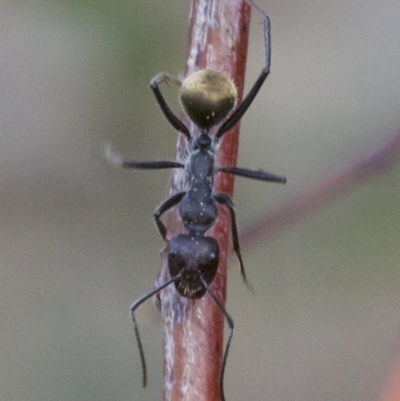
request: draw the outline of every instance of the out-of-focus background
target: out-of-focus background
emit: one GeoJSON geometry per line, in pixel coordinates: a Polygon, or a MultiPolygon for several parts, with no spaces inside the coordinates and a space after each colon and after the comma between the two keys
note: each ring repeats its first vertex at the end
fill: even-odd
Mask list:
{"type": "MultiPolygon", "coordinates": [[[[96,401],[161,400],[162,378],[162,335],[159,315],[150,302],[142,307],[138,315],[149,367],[149,388],[142,389],[138,353],[128,312],[131,302],[152,288],[160,265],[159,251],[164,245],[151,219],[155,206],[166,198],[170,172],[137,172],[115,169],[106,162],[101,148],[107,140],[125,156],[138,159],[174,159],[176,134],[163,117],[147,84],[153,75],[163,70],[175,74],[184,72],[189,1],[97,1],[3,0],[0,4],[0,364],[1,400],[12,401],[96,401]]],[[[362,187],[321,209],[267,243],[262,243],[243,255],[249,277],[256,287],[253,295],[243,285],[233,257],[229,274],[227,307],[237,326],[227,367],[225,388],[227,400],[344,401],[377,401],[400,341],[400,165],[391,173],[362,187]]],[[[389,136],[400,123],[400,4],[399,0],[277,1],[258,1],[272,19],[273,57],[272,73],[242,123],[239,164],[244,167],[265,169],[288,176],[286,187],[236,179],[235,200],[239,226],[244,227],[304,189],[327,177],[389,136]]],[[[261,19],[253,14],[246,85],[248,89],[260,71],[264,59],[261,19]]],[[[174,107],[179,108],[176,88],[163,88],[174,107]]]]}

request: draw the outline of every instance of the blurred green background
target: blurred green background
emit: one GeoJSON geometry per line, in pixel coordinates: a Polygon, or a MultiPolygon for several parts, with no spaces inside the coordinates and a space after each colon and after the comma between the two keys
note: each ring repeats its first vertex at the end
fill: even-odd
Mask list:
{"type": "MultiPolygon", "coordinates": [[[[129,315],[129,305],[152,287],[160,265],[159,251],[164,245],[151,219],[154,208],[166,198],[170,172],[137,172],[115,169],[106,162],[102,150],[105,140],[126,157],[148,160],[174,158],[176,134],[162,116],[147,83],[160,70],[176,74],[184,72],[189,6],[188,1],[88,1],[34,1],[4,0],[0,2],[0,186],[1,190],[0,269],[0,366],[1,400],[13,401],[99,401],[160,400],[162,388],[162,335],[159,314],[149,301],[138,314],[149,370],[149,386],[142,390],[139,359],[129,315]]],[[[400,340],[400,166],[384,177],[370,182],[280,234],[274,240],[260,245],[243,255],[248,275],[256,287],[254,296],[243,286],[234,257],[229,275],[227,307],[237,326],[228,362],[225,387],[227,400],[344,401],[377,401],[400,340]]],[[[288,176],[286,187],[237,179],[234,199],[240,228],[252,223],[261,212],[272,211],[300,191],[332,174],[388,136],[400,124],[400,4],[399,0],[258,1],[272,19],[273,58],[272,73],[242,123],[239,166],[261,168],[288,176]]],[[[264,62],[261,19],[253,14],[246,86],[252,85],[264,62]]],[[[177,110],[177,89],[165,90],[177,110]]]]}

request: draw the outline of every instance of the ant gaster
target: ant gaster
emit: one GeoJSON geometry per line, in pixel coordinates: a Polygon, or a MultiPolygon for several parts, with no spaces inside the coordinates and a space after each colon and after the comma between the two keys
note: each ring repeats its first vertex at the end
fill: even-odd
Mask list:
{"type": "Polygon", "coordinates": [[[186,137],[188,144],[188,159],[186,163],[167,161],[127,161],[107,148],[107,157],[113,163],[127,169],[158,169],[179,168],[188,170],[188,183],[186,191],[175,194],[165,201],[154,213],[155,222],[162,237],[168,244],[168,265],[171,279],[134,302],[130,309],[141,359],[143,375],[143,387],[146,387],[147,375],[144,354],[134,313],[142,303],[169,285],[173,283],[181,296],[191,299],[198,299],[208,292],[224,315],[230,328],[230,334],[225,348],[220,376],[220,390],[221,400],[225,401],[223,388],[224,372],[229,349],[233,334],[234,324],[232,319],[210,287],[217,271],[219,259],[219,246],[217,240],[204,234],[215,224],[218,213],[217,203],[228,208],[230,214],[233,248],[239,261],[241,274],[244,282],[248,284],[241,256],[233,202],[226,194],[214,192],[214,175],[220,172],[266,181],[285,183],[287,178],[260,170],[256,171],[234,167],[223,167],[214,165],[215,154],[221,137],[239,121],[253,101],[269,73],[271,53],[269,17],[252,1],[246,0],[263,16],[266,63],[258,78],[241,104],[226,118],[235,105],[237,96],[236,88],[232,80],[220,72],[212,70],[200,70],[188,76],[182,83],[162,72],[151,80],[150,86],[163,113],[172,126],[186,137]],[[184,123],[172,112],[159,89],[159,85],[169,80],[181,84],[180,100],[188,116],[197,127],[196,132],[191,133],[184,123]],[[160,218],[165,212],[179,203],[179,214],[185,229],[185,234],[178,234],[168,241],[166,227],[160,218]],[[222,122],[214,136],[210,137],[210,129],[222,122]]]}

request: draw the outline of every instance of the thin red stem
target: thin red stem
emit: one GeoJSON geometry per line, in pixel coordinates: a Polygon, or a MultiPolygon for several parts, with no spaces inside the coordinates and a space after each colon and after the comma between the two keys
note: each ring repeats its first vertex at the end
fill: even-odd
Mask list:
{"type": "MultiPolygon", "coordinates": [[[[174,287],[171,286],[161,292],[160,297],[164,330],[165,353],[164,358],[164,401],[220,401],[219,379],[224,345],[223,335],[224,329],[224,321],[222,313],[208,294],[198,300],[192,301],[178,295],[174,287]]],[[[243,0],[220,0],[210,1],[192,0],[190,18],[188,56],[186,72],[187,75],[199,69],[213,69],[224,73],[234,81],[238,90],[238,103],[242,100],[248,38],[248,31],[250,16],[250,6],[243,0]]],[[[230,248],[230,223],[229,214],[226,208],[219,208],[219,215],[216,225],[207,234],[217,239],[220,247],[220,260],[217,275],[212,283],[211,288],[224,305],[226,296],[226,271],[227,255],[230,248]]],[[[239,123],[233,129],[224,135],[217,156],[216,165],[235,166],[237,157],[238,145],[239,123]]],[[[233,178],[228,174],[221,174],[216,177],[215,190],[231,196],[233,191],[233,178]]],[[[183,231],[176,208],[166,217],[169,237],[183,231]]],[[[187,177],[180,171],[175,172],[171,186],[170,195],[184,190],[187,177]]],[[[161,272],[156,285],[165,282],[169,276],[166,255],[164,251],[161,272]]],[[[186,148],[186,138],[179,134],[177,159],[182,161],[186,148]]],[[[183,117],[185,124],[193,130],[193,126],[187,118],[183,117]]]]}
{"type": "MultiPolygon", "coordinates": [[[[219,401],[219,391],[218,382],[223,346],[223,316],[207,294],[200,300],[193,302],[178,296],[172,287],[160,294],[165,328],[165,370],[164,399],[170,401],[191,400],[219,401]]],[[[355,157],[342,169],[296,195],[276,210],[266,215],[243,231],[240,236],[242,249],[248,249],[259,241],[268,239],[329,203],[377,177],[390,171],[400,161],[400,128],[388,139],[384,139],[380,145],[355,157]]],[[[216,69],[225,73],[233,79],[238,87],[239,102],[242,96],[249,18],[249,7],[241,0],[202,2],[194,0],[191,9],[189,37],[189,55],[186,74],[191,74],[195,69],[208,68],[216,69]]],[[[221,209],[217,224],[210,234],[218,239],[221,249],[221,258],[217,277],[211,287],[223,302],[226,294],[226,255],[229,248],[229,220],[226,211],[221,209]]],[[[218,158],[217,164],[235,166],[238,143],[238,125],[229,134],[224,135],[218,158]]],[[[233,183],[229,174],[221,174],[216,181],[217,191],[232,195],[233,183]]],[[[396,364],[392,380],[382,399],[397,399],[398,385],[398,368],[396,364]]],[[[168,229],[171,236],[182,231],[176,211],[168,215],[168,229]]],[[[185,184],[185,177],[178,172],[174,176],[171,188],[171,194],[181,191],[185,184]]],[[[181,134],[178,140],[178,160],[182,159],[187,141],[181,134]]],[[[169,276],[164,252],[162,270],[158,282],[164,282],[169,276]]],[[[185,120],[186,125],[190,126],[190,122],[185,120]]]]}
{"type": "Polygon", "coordinates": [[[325,205],[354,190],[378,177],[385,175],[393,169],[400,160],[400,127],[388,138],[384,138],[381,144],[352,158],[347,165],[325,178],[295,195],[285,203],[275,210],[258,218],[256,222],[243,230],[240,235],[242,249],[247,250],[262,240],[265,241],[275,236],[281,231],[293,225],[300,220],[313,213],[325,205]]]}

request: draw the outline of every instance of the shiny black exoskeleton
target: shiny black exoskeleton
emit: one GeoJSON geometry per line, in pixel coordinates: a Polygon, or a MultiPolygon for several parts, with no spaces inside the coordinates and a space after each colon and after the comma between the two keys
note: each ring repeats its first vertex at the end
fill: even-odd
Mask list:
{"type": "Polygon", "coordinates": [[[134,313],[138,306],[173,282],[180,296],[192,299],[198,299],[208,292],[225,316],[231,331],[225,349],[220,377],[220,385],[221,401],[225,400],[223,388],[224,371],[228,352],[232,337],[234,324],[232,319],[210,287],[217,271],[219,259],[219,244],[214,238],[206,236],[206,232],[214,225],[218,214],[217,204],[227,207],[230,213],[233,247],[239,261],[242,278],[247,283],[246,277],[240,250],[233,201],[226,194],[214,192],[214,175],[222,172],[259,180],[286,183],[286,178],[260,170],[256,171],[234,167],[223,167],[214,165],[215,156],[220,138],[239,121],[253,101],[269,73],[270,67],[270,25],[268,16],[252,1],[246,0],[263,16],[266,57],[266,64],[255,83],[242,103],[226,118],[234,106],[237,98],[236,88],[232,80],[220,72],[212,70],[200,70],[188,76],[182,83],[164,73],[159,74],[151,80],[150,86],[163,113],[172,126],[184,135],[188,142],[188,159],[186,163],[167,161],[127,161],[107,148],[107,157],[111,162],[124,168],[139,169],[156,169],[177,168],[186,169],[188,174],[188,184],[186,190],[169,197],[154,213],[155,222],[163,239],[168,242],[168,264],[170,275],[170,280],[137,300],[131,307],[131,314],[140,353],[143,371],[143,386],[146,386],[147,375],[144,354],[134,313]],[[160,91],[159,84],[169,81],[181,84],[180,96],[181,102],[187,114],[197,127],[196,131],[191,133],[184,123],[172,112],[160,91]],[[179,234],[167,241],[167,229],[160,217],[168,210],[178,204],[180,216],[185,230],[185,234],[179,234]],[[221,123],[214,136],[210,136],[210,129],[221,123]]]}

